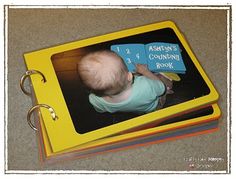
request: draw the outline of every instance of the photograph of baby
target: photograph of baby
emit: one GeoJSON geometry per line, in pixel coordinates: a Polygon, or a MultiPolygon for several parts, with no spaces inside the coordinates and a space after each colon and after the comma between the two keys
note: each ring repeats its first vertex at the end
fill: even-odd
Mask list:
{"type": "MultiPolygon", "coordinates": [[[[52,63],[66,103],[72,119],[76,131],[81,134],[111,125],[142,115],[152,112],[204,96],[210,93],[209,88],[173,30],[169,28],[165,28],[144,33],[104,42],[56,54],[51,57],[52,63]],[[180,49],[181,57],[186,68],[184,72],[178,73],[160,72],[154,71],[149,69],[147,64],[137,63],[132,62],[127,58],[133,69],[130,69],[122,55],[111,49],[112,46],[122,44],[148,44],[155,42],[177,44],[180,49]]],[[[213,111],[210,105],[178,117],[170,117],[157,125],[161,125],[196,117],[211,114],[213,111]]],[[[137,57],[142,58],[139,54],[137,57]]]]}

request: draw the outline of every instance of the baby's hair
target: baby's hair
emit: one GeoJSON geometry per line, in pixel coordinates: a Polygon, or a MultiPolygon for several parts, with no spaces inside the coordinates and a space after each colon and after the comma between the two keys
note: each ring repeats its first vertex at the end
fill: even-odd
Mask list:
{"type": "Polygon", "coordinates": [[[128,70],[126,66],[120,56],[119,56],[114,52],[107,50],[99,50],[101,51],[97,51],[89,53],[80,59],[78,63],[78,73],[80,78],[82,82],[90,91],[98,96],[113,95],[118,94],[123,91],[126,87],[128,83],[127,80],[127,76],[128,70]]]}

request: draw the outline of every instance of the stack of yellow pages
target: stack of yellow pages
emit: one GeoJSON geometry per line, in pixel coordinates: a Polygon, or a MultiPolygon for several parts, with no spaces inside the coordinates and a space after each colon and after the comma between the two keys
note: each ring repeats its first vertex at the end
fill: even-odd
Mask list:
{"type": "MultiPolygon", "coordinates": [[[[219,96],[216,90],[190,48],[185,39],[173,22],[169,21],[166,21],[120,31],[86,39],[24,54],[27,71],[21,78],[21,87],[24,93],[32,97],[34,106],[28,112],[27,121],[32,129],[36,131],[38,138],[40,158],[42,162],[50,162],[50,163],[85,157],[93,155],[147,145],[215,131],[218,129],[218,120],[220,116],[220,110],[217,104],[219,96]],[[83,56],[90,52],[101,50],[110,49],[115,46],[126,44],[150,44],[154,42],[157,44],[174,44],[179,47],[184,66],[184,72],[174,76],[164,72],[164,75],[174,78],[173,89],[174,93],[167,96],[166,102],[162,109],[152,112],[146,114],[142,114],[133,112],[99,113],[93,108],[88,99],[89,92],[85,89],[81,83],[77,73],[77,63],[83,56]],[[25,87],[24,82],[29,77],[32,85],[30,91],[25,87]]],[[[160,58],[157,53],[155,57],[160,58]]]]}

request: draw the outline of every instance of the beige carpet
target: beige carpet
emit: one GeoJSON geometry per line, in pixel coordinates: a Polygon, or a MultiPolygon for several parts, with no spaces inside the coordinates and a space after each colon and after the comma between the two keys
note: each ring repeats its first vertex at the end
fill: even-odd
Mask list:
{"type": "Polygon", "coordinates": [[[228,169],[227,162],[227,71],[227,50],[226,46],[227,34],[227,11],[223,9],[204,10],[182,9],[174,10],[162,9],[20,9],[8,8],[8,15],[8,117],[7,121],[8,125],[7,157],[8,166],[7,170],[75,170],[79,172],[82,170],[96,170],[103,171],[124,170],[126,171],[135,170],[139,172],[146,171],[183,171],[190,170],[189,159],[195,164],[194,170],[220,171],[228,169]],[[113,153],[109,153],[88,158],[52,165],[40,165],[38,157],[38,152],[35,134],[26,122],[26,115],[28,110],[32,105],[31,99],[25,96],[21,91],[19,87],[19,81],[21,76],[26,70],[23,58],[24,53],[94,36],[100,35],[129,28],[161,21],[170,20],[174,21],[181,30],[206,72],[220,94],[220,98],[218,103],[222,111],[222,117],[220,118],[219,131],[209,134],[158,144],[113,153]],[[211,157],[221,159],[217,162],[208,161],[211,157]]]}

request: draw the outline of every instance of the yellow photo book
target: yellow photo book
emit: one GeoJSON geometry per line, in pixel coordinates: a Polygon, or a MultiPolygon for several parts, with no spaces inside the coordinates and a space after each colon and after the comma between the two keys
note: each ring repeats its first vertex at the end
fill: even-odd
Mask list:
{"type": "MultiPolygon", "coordinates": [[[[212,114],[206,114],[202,113],[188,118],[194,120],[176,121],[172,122],[177,129],[178,125],[191,126],[193,121],[198,122],[219,116],[219,109],[215,104],[219,97],[218,93],[194,54],[189,45],[176,25],[170,21],[165,21],[128,29],[72,42],[23,54],[27,70],[21,79],[21,86],[24,93],[30,95],[34,98],[34,106],[29,110],[27,119],[30,126],[35,130],[41,130],[42,137],[45,144],[47,156],[53,155],[65,151],[75,150],[78,145],[81,150],[83,146],[92,147],[130,138],[133,136],[147,134],[143,130],[155,131],[156,132],[173,124],[163,124],[169,119],[202,109],[212,106],[212,114]],[[163,108],[153,112],[142,114],[133,112],[103,113],[98,113],[90,104],[88,98],[89,93],[83,86],[78,76],[77,68],[77,64],[82,57],[87,54],[99,50],[110,50],[114,45],[131,44],[152,44],[150,43],[161,44],[166,43],[171,44],[175,44],[171,50],[175,50],[178,46],[178,52],[185,67],[184,72],[172,75],[173,79],[173,94],[167,96],[166,102],[163,108]],[[40,129],[31,120],[33,113],[37,110],[40,119],[40,129]],[[32,88],[31,93],[24,88],[24,81],[29,78],[32,84],[32,88]],[[203,120],[202,116],[205,116],[203,120]]],[[[169,54],[162,55],[154,54],[155,58],[170,58],[169,54]]],[[[162,46],[161,49],[170,50],[170,47],[162,46]]],[[[169,75],[164,70],[163,74],[169,75]]],[[[153,49],[159,49],[158,46],[153,49]]]]}

